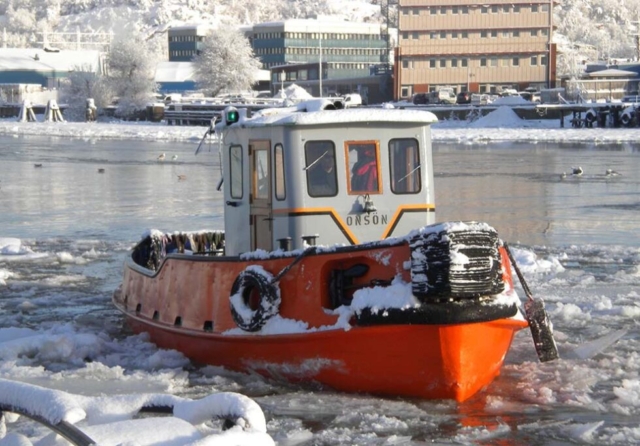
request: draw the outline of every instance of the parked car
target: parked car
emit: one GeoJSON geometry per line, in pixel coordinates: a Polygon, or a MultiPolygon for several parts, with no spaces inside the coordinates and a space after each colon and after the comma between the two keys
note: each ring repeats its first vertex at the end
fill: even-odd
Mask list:
{"type": "Polygon", "coordinates": [[[468,92],[464,91],[457,94],[456,101],[457,104],[467,104],[471,103],[471,94],[468,92]]]}
{"type": "Polygon", "coordinates": [[[456,104],[456,95],[452,88],[441,88],[440,90],[429,92],[429,102],[439,104],[456,104]]]}
{"type": "Polygon", "coordinates": [[[415,95],[414,93],[412,100],[413,104],[417,105],[421,105],[428,104],[429,102],[429,94],[427,93],[416,93],[415,95]]]}

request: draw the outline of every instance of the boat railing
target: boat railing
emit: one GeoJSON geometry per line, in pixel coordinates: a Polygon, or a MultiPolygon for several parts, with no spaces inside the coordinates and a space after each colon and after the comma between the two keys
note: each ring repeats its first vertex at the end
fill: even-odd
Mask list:
{"type": "Polygon", "coordinates": [[[132,258],[135,263],[149,269],[156,271],[166,256],[173,253],[198,255],[219,256],[224,255],[225,234],[223,230],[218,231],[188,232],[178,232],[170,234],[156,231],[148,235],[133,248],[132,258]]]}

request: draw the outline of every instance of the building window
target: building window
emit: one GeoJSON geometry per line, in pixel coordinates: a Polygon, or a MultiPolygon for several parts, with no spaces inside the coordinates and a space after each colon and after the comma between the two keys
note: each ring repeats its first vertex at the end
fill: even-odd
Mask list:
{"type": "Polygon", "coordinates": [[[407,32],[403,32],[402,34],[402,38],[403,40],[407,40],[409,37],[409,33],[407,32]]]}
{"type": "Polygon", "coordinates": [[[480,37],[482,38],[486,38],[487,36],[487,31],[483,30],[480,33],[480,37]]]}
{"type": "Polygon", "coordinates": [[[485,58],[480,58],[480,66],[482,67],[486,67],[487,65],[487,59],[485,58]]]}
{"type": "Polygon", "coordinates": [[[546,37],[547,35],[548,37],[549,33],[548,29],[545,28],[541,30],[541,34],[546,37]]]}
{"type": "Polygon", "coordinates": [[[451,59],[451,67],[453,68],[458,66],[458,59],[453,58],[455,59],[451,59]]]}
{"type": "Polygon", "coordinates": [[[437,13],[438,12],[436,7],[431,7],[430,10],[430,14],[432,15],[436,15],[437,13]]]}
{"type": "Polygon", "coordinates": [[[456,31],[452,31],[451,36],[452,39],[457,39],[458,37],[458,33],[456,31]]]}
{"type": "Polygon", "coordinates": [[[445,7],[441,7],[440,10],[440,14],[442,15],[446,15],[447,13],[447,8],[445,7]]]}
{"type": "Polygon", "coordinates": [[[484,6],[482,6],[481,8],[481,12],[482,14],[486,14],[490,11],[488,11],[488,7],[484,6]]]}
{"type": "Polygon", "coordinates": [[[537,56],[531,56],[530,63],[531,61],[531,66],[537,66],[538,63],[537,56]]]}
{"type": "Polygon", "coordinates": [[[436,32],[430,32],[430,39],[437,39],[438,37],[438,33],[436,32]]]}
{"type": "Polygon", "coordinates": [[[409,10],[408,12],[408,10],[403,8],[401,12],[402,12],[402,15],[408,15],[409,10]]]}
{"type": "Polygon", "coordinates": [[[491,33],[491,37],[493,38],[497,38],[497,30],[492,30],[491,33]]]}
{"type": "Polygon", "coordinates": [[[507,5],[503,6],[503,12],[505,13],[509,13],[510,9],[511,8],[507,5]]]}
{"type": "Polygon", "coordinates": [[[491,8],[491,12],[494,13],[498,13],[499,11],[499,7],[497,5],[493,5],[491,8]]]}
{"type": "Polygon", "coordinates": [[[493,67],[497,67],[498,65],[498,58],[496,57],[492,57],[490,60],[490,66],[493,67]]]}
{"type": "Polygon", "coordinates": [[[417,9],[413,9],[412,12],[413,15],[419,15],[420,13],[419,9],[415,8],[417,9]]]}
{"type": "Polygon", "coordinates": [[[401,89],[401,97],[405,98],[411,96],[411,86],[402,86],[401,89]]]}
{"type": "Polygon", "coordinates": [[[531,5],[531,12],[533,13],[537,13],[538,11],[538,5],[531,5]]]}
{"type": "Polygon", "coordinates": [[[530,31],[531,38],[532,37],[537,37],[537,30],[534,29],[530,31]]]}
{"type": "Polygon", "coordinates": [[[518,5],[514,5],[513,8],[513,12],[516,13],[520,13],[520,6],[518,5]]]}
{"type": "Polygon", "coordinates": [[[446,39],[447,35],[445,31],[441,31],[440,34],[440,38],[442,39],[446,39]]]}
{"type": "Polygon", "coordinates": [[[458,7],[456,6],[452,6],[452,14],[456,14],[460,13],[458,11],[458,7]]]}
{"type": "Polygon", "coordinates": [[[440,60],[439,64],[441,68],[446,68],[446,59],[440,59],[440,60]]]}
{"type": "Polygon", "coordinates": [[[415,40],[419,40],[419,33],[417,32],[413,32],[412,37],[415,40]]]}
{"type": "Polygon", "coordinates": [[[540,8],[542,12],[548,12],[549,10],[549,6],[548,4],[544,4],[540,6],[542,7],[540,8]]]}
{"type": "Polygon", "coordinates": [[[514,57],[512,60],[512,65],[515,66],[519,66],[519,59],[518,57],[514,57]]]}
{"type": "Polygon", "coordinates": [[[540,64],[544,66],[548,65],[547,64],[547,57],[548,56],[544,55],[542,57],[541,55],[541,60],[540,64]]]}
{"type": "Polygon", "coordinates": [[[509,38],[510,36],[510,35],[509,31],[503,31],[502,33],[502,37],[505,38],[509,38]]]}
{"type": "Polygon", "coordinates": [[[429,62],[429,67],[432,68],[436,68],[436,60],[434,59],[430,59],[429,62]]]}
{"type": "Polygon", "coordinates": [[[518,30],[514,30],[513,33],[513,37],[515,38],[519,38],[520,36],[520,31],[518,30]]]}
{"type": "Polygon", "coordinates": [[[468,6],[462,6],[461,9],[462,14],[467,14],[469,13],[469,9],[468,6]]]}

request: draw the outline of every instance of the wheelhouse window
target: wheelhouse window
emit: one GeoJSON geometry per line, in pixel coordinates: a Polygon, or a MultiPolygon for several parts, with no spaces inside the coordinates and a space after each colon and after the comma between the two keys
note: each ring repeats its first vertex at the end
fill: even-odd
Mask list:
{"type": "Polygon", "coordinates": [[[243,160],[242,147],[238,145],[232,145],[229,149],[229,170],[230,176],[229,180],[230,188],[230,197],[236,199],[241,199],[243,196],[243,189],[242,166],[243,160]]]}
{"type": "Polygon", "coordinates": [[[381,189],[380,185],[379,164],[379,143],[376,141],[347,141],[345,144],[347,155],[347,160],[349,168],[348,174],[349,194],[363,194],[380,193],[381,189]]]}
{"type": "Polygon", "coordinates": [[[253,168],[254,176],[254,186],[253,195],[255,199],[269,199],[269,184],[270,180],[269,167],[269,155],[268,150],[263,149],[259,149],[254,151],[254,164],[253,168]]]}
{"type": "Polygon", "coordinates": [[[281,144],[277,144],[274,149],[275,183],[275,196],[277,200],[283,200],[286,198],[285,179],[284,166],[283,147],[281,144]]]}
{"type": "Polygon", "coordinates": [[[389,159],[391,186],[392,192],[396,194],[414,194],[420,192],[421,188],[421,164],[417,139],[408,138],[406,139],[392,139],[389,143],[389,159]]]}
{"type": "Polygon", "coordinates": [[[305,144],[305,169],[307,177],[307,188],[309,196],[314,197],[331,197],[337,195],[338,190],[337,183],[335,155],[335,144],[331,141],[310,141],[305,144]]]}

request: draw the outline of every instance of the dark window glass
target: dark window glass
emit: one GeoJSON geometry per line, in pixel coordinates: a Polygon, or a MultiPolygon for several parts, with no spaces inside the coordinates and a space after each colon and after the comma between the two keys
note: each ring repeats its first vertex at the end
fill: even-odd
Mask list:
{"type": "Polygon", "coordinates": [[[409,194],[421,192],[421,165],[418,147],[418,141],[414,139],[392,139],[389,144],[390,169],[391,187],[392,192],[396,194],[409,194]]]}
{"type": "Polygon", "coordinates": [[[305,157],[307,180],[307,186],[308,192],[311,197],[328,197],[337,195],[338,190],[337,183],[335,153],[335,147],[333,141],[310,141],[305,144],[305,157]]]}

